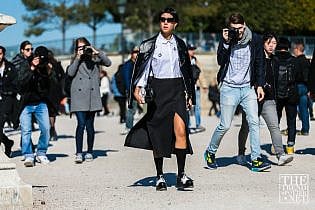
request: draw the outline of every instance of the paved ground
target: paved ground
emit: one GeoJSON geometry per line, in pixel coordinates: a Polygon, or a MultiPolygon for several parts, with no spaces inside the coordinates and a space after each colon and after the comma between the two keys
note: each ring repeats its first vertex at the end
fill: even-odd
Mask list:
{"type": "MultiPolygon", "coordinates": [[[[295,160],[289,166],[279,167],[274,164],[270,172],[258,173],[251,172],[248,168],[236,164],[235,156],[237,151],[237,134],[240,124],[240,117],[236,117],[229,132],[225,136],[217,154],[219,169],[214,171],[204,169],[203,152],[218,121],[216,117],[203,116],[203,124],[206,128],[206,132],[191,135],[191,139],[194,150],[194,155],[188,157],[186,171],[195,181],[195,187],[193,191],[177,191],[174,186],[176,181],[176,158],[166,159],[164,170],[169,188],[164,192],[156,192],[154,187],[155,173],[151,152],[123,147],[124,137],[119,134],[123,127],[118,124],[118,117],[97,117],[95,122],[96,126],[95,153],[96,159],[92,162],[79,165],[74,164],[75,140],[74,142],[75,116],[71,119],[67,116],[62,116],[57,119],[57,129],[60,139],[56,142],[51,142],[48,153],[51,163],[46,166],[39,164],[32,168],[25,168],[21,159],[19,148],[20,133],[9,133],[15,141],[14,150],[12,161],[16,163],[19,174],[25,182],[33,185],[34,209],[185,209],[298,209],[314,209],[315,203],[315,156],[315,132],[313,128],[308,137],[297,136],[295,160]],[[291,200],[294,194],[303,198],[301,185],[292,185],[292,181],[296,181],[292,174],[306,174],[310,179],[302,179],[307,193],[308,204],[298,203],[288,204],[279,202],[280,191],[278,187],[283,187],[283,180],[278,178],[284,174],[289,174],[286,182],[289,190],[285,191],[291,200]]],[[[263,153],[267,155],[270,161],[275,162],[276,158],[268,154],[270,143],[270,137],[265,126],[261,127],[261,140],[263,153]]],[[[33,134],[34,141],[38,136],[38,131],[33,134]]],[[[311,122],[311,127],[315,128],[315,122],[311,122]]],[[[298,178],[298,184],[302,183],[298,178]]]]}

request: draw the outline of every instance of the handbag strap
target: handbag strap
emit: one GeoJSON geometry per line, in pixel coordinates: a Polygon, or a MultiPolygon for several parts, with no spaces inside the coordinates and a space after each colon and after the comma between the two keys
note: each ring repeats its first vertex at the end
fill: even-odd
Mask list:
{"type": "Polygon", "coordinates": [[[152,81],[154,77],[154,74],[152,68],[152,57],[150,61],[149,74],[148,72],[147,86],[150,86],[152,81]],[[151,75],[151,72],[153,76],[149,76],[151,75]]]}

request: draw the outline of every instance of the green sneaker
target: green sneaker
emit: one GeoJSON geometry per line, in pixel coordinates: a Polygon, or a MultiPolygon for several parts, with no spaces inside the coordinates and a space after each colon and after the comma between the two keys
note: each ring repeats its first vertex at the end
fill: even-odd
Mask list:
{"type": "Polygon", "coordinates": [[[215,158],[215,154],[210,153],[207,149],[204,154],[204,158],[206,162],[207,166],[207,168],[212,170],[217,169],[218,166],[217,165],[215,158]]]}
{"type": "Polygon", "coordinates": [[[252,161],[252,163],[251,170],[255,172],[261,172],[271,168],[271,165],[269,163],[263,162],[264,161],[260,158],[256,158],[258,159],[252,161]]]}

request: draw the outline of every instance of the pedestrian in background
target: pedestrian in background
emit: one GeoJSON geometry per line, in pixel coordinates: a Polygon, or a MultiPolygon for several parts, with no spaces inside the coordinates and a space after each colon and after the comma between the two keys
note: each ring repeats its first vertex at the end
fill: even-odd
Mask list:
{"type": "MultiPolygon", "coordinates": [[[[130,55],[130,59],[123,64],[122,69],[123,74],[124,86],[126,88],[125,92],[128,96],[129,93],[131,80],[132,78],[132,74],[134,66],[137,56],[139,52],[139,47],[135,46],[132,50],[130,55]]],[[[126,121],[124,130],[120,133],[123,135],[126,135],[134,125],[134,116],[138,108],[138,102],[135,100],[134,99],[132,106],[132,108],[128,108],[126,114],[126,121]]]]}
{"type": "Polygon", "coordinates": [[[276,83],[276,94],[277,112],[279,123],[280,123],[282,115],[283,108],[285,108],[287,127],[287,136],[288,134],[286,150],[287,150],[287,154],[294,154],[294,148],[296,136],[296,125],[297,109],[297,105],[299,101],[299,96],[297,86],[296,78],[298,77],[297,72],[295,59],[289,51],[291,44],[287,38],[280,37],[276,48],[276,52],[274,58],[275,73],[276,83]]]}
{"type": "Polygon", "coordinates": [[[186,155],[193,153],[189,138],[188,121],[188,111],[195,102],[195,93],[191,67],[187,48],[185,42],[175,35],[173,32],[178,24],[179,20],[176,10],[172,8],[166,8],[159,13],[159,22],[160,30],[159,34],[141,43],[139,52],[132,76],[128,105],[132,106],[134,98],[140,104],[147,102],[148,107],[146,115],[132,128],[126,138],[125,146],[153,150],[154,160],[157,174],[156,183],[156,191],[167,190],[167,185],[163,173],[163,157],[170,158],[172,153],[176,154],[178,170],[176,186],[179,190],[193,187],[193,180],[185,174],[185,167],[186,155]],[[144,86],[147,90],[146,97],[141,90],[144,86]]]}
{"type": "Polygon", "coordinates": [[[5,135],[3,130],[5,122],[13,112],[16,100],[17,90],[17,72],[13,64],[6,59],[6,49],[2,46],[0,46],[0,144],[4,143],[5,153],[8,157],[11,157],[11,151],[14,141],[10,139],[5,135]]]}
{"type": "Polygon", "coordinates": [[[293,44],[293,53],[296,58],[295,58],[297,74],[296,82],[297,84],[297,88],[299,96],[298,108],[299,116],[302,122],[302,128],[296,133],[299,135],[309,136],[310,122],[308,108],[309,83],[310,64],[309,60],[305,57],[304,52],[304,43],[302,42],[297,42],[293,44]]]}
{"type": "Polygon", "coordinates": [[[77,125],[75,139],[76,137],[76,150],[75,163],[83,163],[83,157],[82,150],[83,148],[83,136],[85,128],[87,132],[87,151],[84,157],[86,161],[93,161],[93,148],[95,135],[94,124],[95,112],[102,110],[101,96],[100,94],[99,65],[111,66],[111,62],[104,52],[94,48],[85,37],[81,37],[75,40],[75,51],[73,59],[68,67],[68,75],[73,78],[71,85],[71,91],[70,95],[71,99],[71,112],[75,113],[77,120],[77,125]]]}
{"type": "Polygon", "coordinates": [[[102,69],[100,72],[100,89],[101,99],[104,113],[103,111],[103,115],[105,116],[107,115],[111,112],[110,111],[108,107],[108,99],[111,92],[110,91],[110,79],[106,71],[102,69]]]}
{"type": "MultiPolygon", "coordinates": [[[[205,129],[201,124],[201,88],[204,92],[207,88],[203,72],[201,68],[200,69],[201,66],[196,57],[195,54],[196,47],[192,44],[188,44],[187,49],[188,47],[188,52],[190,60],[192,67],[192,73],[195,86],[196,103],[193,107],[193,111],[195,118],[195,123],[196,127],[194,128],[190,126],[190,133],[194,133],[201,132],[205,131],[205,129]]],[[[190,120],[189,121],[189,125],[191,125],[190,120]]]]}

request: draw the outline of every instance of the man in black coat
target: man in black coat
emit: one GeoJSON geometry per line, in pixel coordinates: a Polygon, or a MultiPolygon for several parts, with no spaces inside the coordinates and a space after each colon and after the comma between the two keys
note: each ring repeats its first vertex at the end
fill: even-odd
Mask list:
{"type": "Polygon", "coordinates": [[[12,112],[17,92],[16,81],[17,83],[17,74],[16,70],[12,64],[8,61],[6,60],[5,55],[6,49],[2,46],[0,46],[0,142],[4,144],[5,148],[5,153],[9,158],[11,155],[11,150],[14,143],[13,140],[8,139],[8,137],[3,133],[3,129],[5,121],[9,118],[9,116],[12,112]]]}

